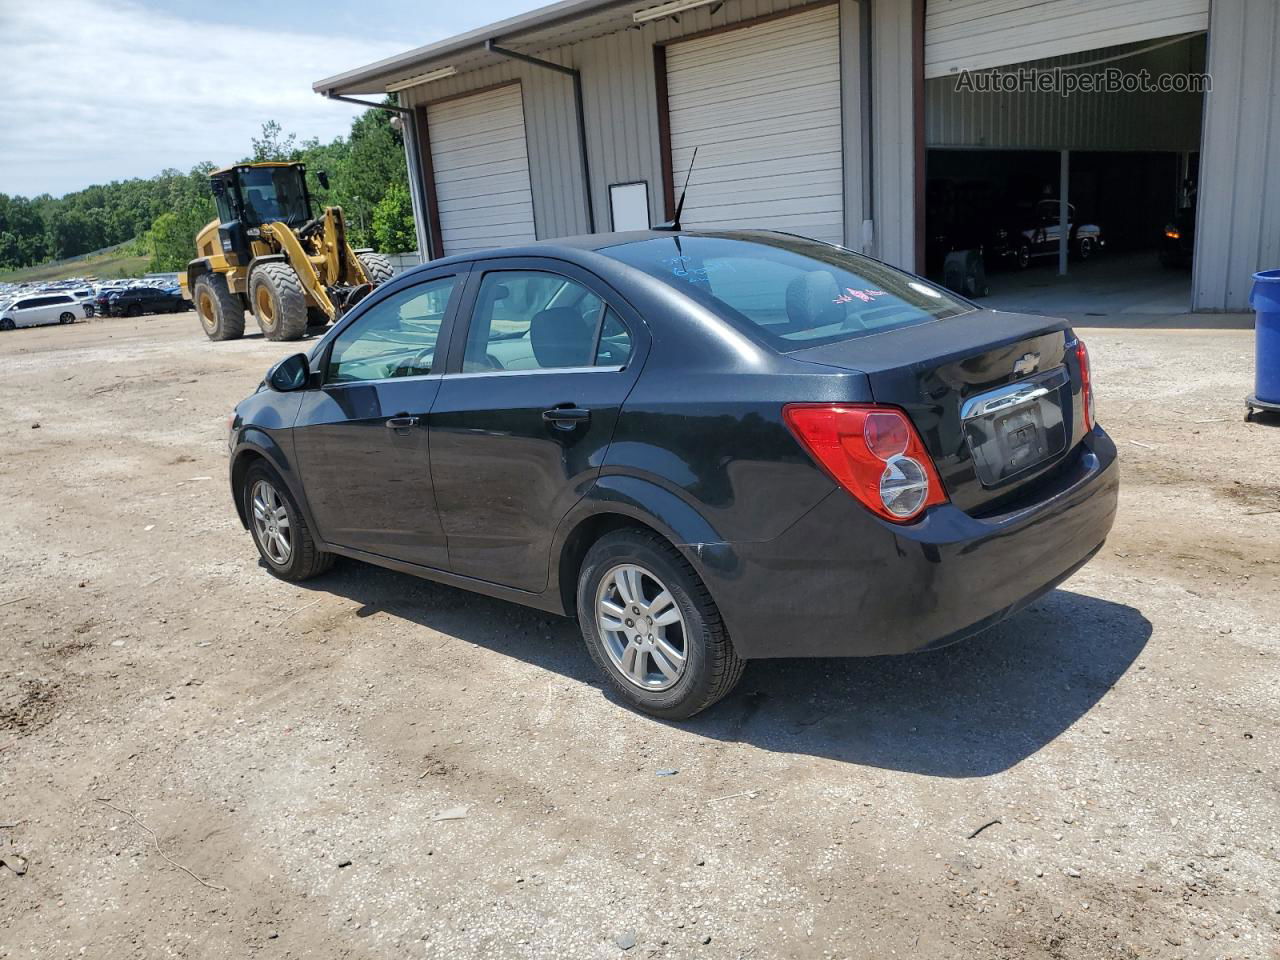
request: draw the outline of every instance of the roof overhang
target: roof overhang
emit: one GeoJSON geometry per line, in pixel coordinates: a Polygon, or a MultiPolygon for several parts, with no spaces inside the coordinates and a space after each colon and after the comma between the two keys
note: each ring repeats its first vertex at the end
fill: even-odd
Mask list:
{"type": "Polygon", "coordinates": [[[633,15],[636,10],[656,5],[657,0],[561,0],[544,7],[315,82],[312,89],[324,95],[383,94],[389,86],[405,87],[407,81],[451,67],[458,73],[507,62],[501,55],[485,50],[485,40],[494,39],[523,52],[533,53],[634,27],[633,15]]]}

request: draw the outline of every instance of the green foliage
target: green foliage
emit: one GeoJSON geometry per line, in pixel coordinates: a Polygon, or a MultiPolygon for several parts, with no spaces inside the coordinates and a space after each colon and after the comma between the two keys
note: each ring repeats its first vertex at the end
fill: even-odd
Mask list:
{"type": "Polygon", "coordinates": [[[292,161],[297,159],[297,137],[294,133],[285,134],[280,124],[273,119],[263,124],[261,136],[251,139],[252,149],[252,158],[253,162],[272,161],[292,161]]]}
{"type": "Polygon", "coordinates": [[[404,183],[392,183],[373,211],[373,231],[376,248],[385,253],[398,253],[416,250],[417,241],[410,194],[404,183]]]}
{"type": "MultiPolygon", "coordinates": [[[[216,165],[206,161],[187,173],[168,169],[150,178],[115,181],[55,198],[46,194],[33,198],[0,194],[0,270],[20,268],[75,257],[136,238],[155,271],[182,270],[195,254],[194,239],[199,229],[216,216],[207,178],[216,165]]],[[[416,247],[402,135],[391,127],[389,112],[371,109],[353,120],[350,134],[322,145],[317,139],[300,141],[275,121],[268,121],[251,141],[250,159],[302,161],[307,165],[311,192],[322,205],[341,205],[347,217],[349,240],[356,246],[373,246],[391,253],[416,247]],[[330,189],[322,189],[315,175],[323,170],[330,175],[330,189]]]]}

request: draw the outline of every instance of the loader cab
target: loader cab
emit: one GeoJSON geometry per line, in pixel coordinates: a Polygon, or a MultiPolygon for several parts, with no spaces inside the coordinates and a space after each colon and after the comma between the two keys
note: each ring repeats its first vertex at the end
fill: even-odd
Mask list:
{"type": "Polygon", "coordinates": [[[296,231],[311,220],[311,199],[306,185],[304,165],[299,163],[265,163],[261,164],[242,164],[215,171],[209,179],[218,213],[220,243],[224,254],[233,256],[243,265],[250,259],[250,239],[256,236],[259,228],[265,223],[282,222],[296,231]]]}

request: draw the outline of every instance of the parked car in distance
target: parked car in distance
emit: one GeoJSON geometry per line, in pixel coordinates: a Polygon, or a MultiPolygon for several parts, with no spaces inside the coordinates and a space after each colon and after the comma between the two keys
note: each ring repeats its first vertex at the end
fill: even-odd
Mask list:
{"type": "MultiPolygon", "coordinates": [[[[1058,256],[1061,232],[1059,222],[1060,207],[1057,198],[1038,201],[1030,211],[1021,211],[998,219],[993,225],[987,247],[992,260],[1008,260],[1020,269],[1028,267],[1035,258],[1058,256]]],[[[1068,203],[1068,245],[1070,254],[1080,260],[1087,260],[1102,249],[1105,243],[1100,226],[1092,223],[1077,223],[1074,205],[1068,203]]]]}
{"type": "Polygon", "coordinates": [[[141,285],[132,287],[110,294],[108,300],[108,309],[111,316],[125,316],[134,317],[147,313],[174,313],[183,308],[183,299],[178,291],[150,285],[141,285]]]}
{"type": "Polygon", "coordinates": [[[895,268],[829,244],[761,230],[702,233],[655,230],[581,237],[455,256],[418,267],[378,288],[340,320],[309,352],[281,360],[229,420],[230,492],[266,568],[287,581],[315,577],[339,554],[577,618],[590,653],[621,698],[658,717],[684,719],[725,696],[753,658],[900,654],[957,641],[1004,619],[1065,579],[1098,551],[1114,522],[1119,482],[1115,445],[1095,421],[1087,349],[1064,320],[989,311],[895,268]]]}
{"type": "Polygon", "coordinates": [[[9,331],[16,328],[56,323],[72,324],[83,311],[77,299],[69,293],[37,293],[15,296],[7,305],[0,309],[0,331],[9,331]]]}

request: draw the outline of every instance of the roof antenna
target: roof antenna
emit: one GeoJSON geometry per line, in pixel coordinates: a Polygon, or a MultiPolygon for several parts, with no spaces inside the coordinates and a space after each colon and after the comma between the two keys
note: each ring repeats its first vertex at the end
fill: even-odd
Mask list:
{"type": "Polygon", "coordinates": [[[686,194],[693,167],[696,161],[698,147],[695,146],[686,177],[674,214],[671,220],[665,223],[655,226],[654,230],[677,232],[682,229],[680,221],[686,194]]]}

